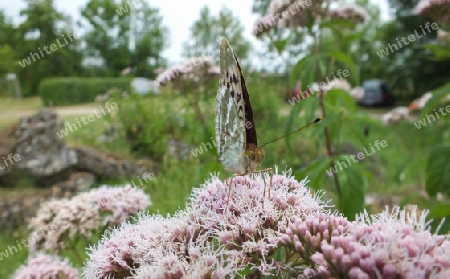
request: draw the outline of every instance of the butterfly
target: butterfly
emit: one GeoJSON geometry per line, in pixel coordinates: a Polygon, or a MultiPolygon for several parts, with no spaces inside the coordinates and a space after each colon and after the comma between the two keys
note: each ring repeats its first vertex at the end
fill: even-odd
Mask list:
{"type": "MultiPolygon", "coordinates": [[[[226,170],[236,173],[232,176],[242,176],[250,173],[254,173],[256,168],[260,166],[265,154],[263,149],[258,147],[256,130],[249,96],[239,62],[230,45],[226,38],[222,38],[220,46],[220,73],[219,88],[216,100],[216,114],[215,125],[216,139],[219,157],[226,170]]],[[[269,171],[272,169],[267,169],[259,172],[269,171]]]]}
{"type": "MultiPolygon", "coordinates": [[[[268,196],[270,197],[270,188],[272,184],[273,169],[269,168],[262,170],[256,170],[261,164],[265,154],[264,150],[258,146],[256,129],[249,94],[246,87],[245,82],[239,62],[230,45],[227,39],[223,37],[220,44],[220,70],[219,87],[216,99],[216,114],[215,125],[216,143],[220,160],[226,170],[234,173],[233,177],[238,176],[242,176],[253,173],[271,172],[268,196]]],[[[288,134],[292,134],[314,123],[318,122],[322,118],[319,118],[314,121],[299,129],[288,134]]],[[[284,135],[263,145],[271,143],[288,135],[284,135]]],[[[231,180],[230,179],[227,207],[230,195],[231,180]]]]}

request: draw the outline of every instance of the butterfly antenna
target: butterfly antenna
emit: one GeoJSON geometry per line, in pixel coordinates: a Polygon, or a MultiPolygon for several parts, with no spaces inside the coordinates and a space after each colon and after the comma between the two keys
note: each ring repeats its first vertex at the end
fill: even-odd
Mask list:
{"type": "Polygon", "coordinates": [[[279,140],[296,133],[309,126],[319,122],[322,120],[322,117],[318,117],[320,118],[317,118],[313,121],[298,129],[291,132],[287,134],[274,139],[262,145],[261,148],[269,144],[279,140]]]}

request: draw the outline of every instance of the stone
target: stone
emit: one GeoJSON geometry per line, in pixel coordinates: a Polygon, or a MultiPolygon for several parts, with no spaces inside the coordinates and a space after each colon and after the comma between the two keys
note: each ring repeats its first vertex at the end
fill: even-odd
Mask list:
{"type": "Polygon", "coordinates": [[[31,116],[20,118],[19,126],[16,132],[16,144],[14,150],[15,153],[20,155],[20,160],[15,163],[15,167],[19,170],[25,171],[31,175],[40,178],[53,176],[73,166],[77,163],[76,153],[68,147],[63,139],[58,137],[57,132],[61,131],[64,127],[64,123],[52,110],[43,110],[31,116]]]}

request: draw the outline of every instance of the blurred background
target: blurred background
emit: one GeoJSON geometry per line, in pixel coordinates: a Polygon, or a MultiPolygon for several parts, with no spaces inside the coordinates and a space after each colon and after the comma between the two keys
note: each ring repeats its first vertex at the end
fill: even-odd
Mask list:
{"type": "MultiPolygon", "coordinates": [[[[0,252],[28,235],[27,223],[43,202],[55,198],[67,198],[103,184],[141,186],[152,198],[151,213],[171,214],[184,207],[191,190],[217,172],[225,179],[225,170],[220,164],[214,142],[215,97],[219,78],[219,43],[222,36],[227,37],[242,67],[254,113],[259,143],[264,143],[288,133],[322,116],[321,122],[265,147],[266,156],[261,168],[277,167],[279,172],[290,169],[298,181],[307,177],[312,191],[324,191],[324,197],[350,220],[362,211],[379,212],[386,206],[399,205],[429,209],[434,228],[449,214],[450,152],[449,114],[450,110],[450,1],[417,0],[347,1],[232,0],[211,2],[204,0],[181,2],[138,0],[29,0],[7,1],[0,4],[0,252]]],[[[27,257],[28,251],[24,249],[10,255],[0,254],[0,278],[8,278],[27,257]]],[[[85,243],[76,248],[85,259],[85,243]]],[[[440,230],[446,234],[450,227],[445,221],[440,230]]]]}

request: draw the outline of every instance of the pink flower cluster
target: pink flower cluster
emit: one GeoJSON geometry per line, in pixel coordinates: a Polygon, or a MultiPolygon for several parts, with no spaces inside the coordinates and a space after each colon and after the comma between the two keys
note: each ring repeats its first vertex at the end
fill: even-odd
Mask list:
{"type": "Polygon", "coordinates": [[[140,215],[136,223],[125,223],[121,227],[108,232],[98,244],[90,249],[90,258],[84,269],[84,276],[88,278],[124,278],[128,276],[135,278],[231,278],[238,276],[257,278],[265,276],[277,276],[283,278],[435,278],[450,274],[450,243],[449,238],[430,233],[426,228],[425,214],[418,214],[415,208],[409,212],[399,209],[372,216],[362,215],[355,221],[349,221],[332,210],[330,206],[321,200],[322,195],[312,194],[305,185],[306,181],[297,182],[289,173],[274,175],[269,198],[268,189],[270,180],[268,174],[242,177],[236,177],[232,180],[230,200],[227,208],[228,192],[228,181],[223,182],[214,176],[191,194],[187,209],[179,211],[173,216],[165,218],[159,215],[140,215]]]}
{"type": "Polygon", "coordinates": [[[437,32],[437,36],[438,40],[445,44],[450,45],[450,32],[445,31],[441,29],[440,28],[437,32]]]}
{"type": "Polygon", "coordinates": [[[450,0],[420,0],[415,9],[416,14],[423,15],[428,17],[434,20],[439,23],[440,23],[440,27],[446,29],[447,31],[450,30],[450,0]]]}
{"type": "Polygon", "coordinates": [[[358,23],[366,22],[370,17],[365,9],[359,5],[353,4],[345,5],[332,11],[330,9],[330,4],[334,0],[272,0],[269,5],[268,14],[259,19],[255,24],[253,34],[258,37],[267,32],[276,25],[281,28],[301,28],[311,26],[318,20],[337,19],[343,19],[358,23]]]}
{"type": "Polygon", "coordinates": [[[33,258],[28,259],[27,264],[22,266],[16,271],[12,277],[14,279],[57,279],[61,278],[68,279],[75,279],[79,278],[78,270],[74,268],[69,264],[67,260],[62,260],[58,257],[40,253],[33,258]]]}
{"type": "MultiPolygon", "coordinates": [[[[405,213],[397,209],[390,215],[386,212],[379,216],[386,217],[378,220],[369,225],[362,222],[350,222],[343,217],[329,216],[322,214],[305,219],[300,218],[291,224],[285,232],[279,234],[279,241],[295,252],[306,261],[312,261],[312,266],[305,270],[305,275],[311,276],[315,278],[337,278],[344,273],[349,278],[431,278],[444,272],[449,272],[450,264],[450,242],[443,236],[433,235],[428,231],[415,229],[413,224],[407,222],[402,222],[402,218],[392,218],[392,216],[398,217],[398,213],[405,213]]],[[[403,221],[407,221],[415,218],[403,218],[403,221]]]]}
{"type": "Polygon", "coordinates": [[[207,56],[203,56],[193,57],[189,59],[184,63],[179,65],[174,66],[166,70],[158,75],[155,81],[159,84],[164,84],[170,81],[177,79],[178,77],[182,79],[191,79],[198,75],[215,75],[220,73],[220,68],[216,65],[212,55],[207,56]]]}
{"type": "Polygon", "coordinates": [[[102,229],[107,225],[118,224],[139,211],[146,209],[150,204],[150,198],[141,188],[133,188],[128,185],[125,187],[111,187],[103,186],[70,198],[48,201],[41,206],[36,215],[30,222],[29,227],[33,230],[32,236],[40,232],[49,227],[56,228],[55,230],[47,231],[43,237],[35,237],[38,241],[31,243],[30,247],[31,251],[48,250],[60,250],[65,248],[67,241],[77,237],[84,237],[89,239],[95,231],[102,229]]]}
{"type": "Polygon", "coordinates": [[[106,222],[113,224],[117,224],[121,223],[130,217],[131,214],[134,214],[146,208],[152,204],[147,194],[142,189],[133,187],[129,184],[124,187],[119,187],[111,188],[105,185],[98,188],[97,195],[97,203],[100,211],[111,212],[112,216],[106,216],[106,222]]]}
{"type": "Polygon", "coordinates": [[[356,23],[360,23],[368,21],[370,17],[366,10],[362,7],[358,5],[352,4],[348,4],[340,7],[336,9],[331,12],[331,18],[338,19],[342,19],[350,21],[356,23]]]}

